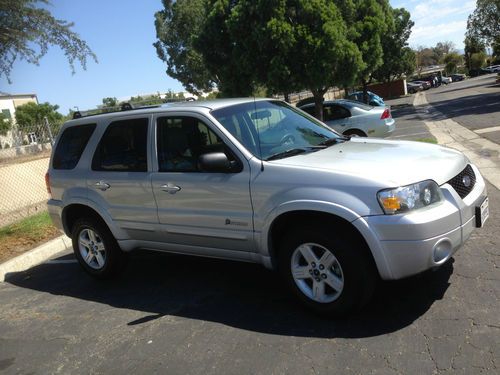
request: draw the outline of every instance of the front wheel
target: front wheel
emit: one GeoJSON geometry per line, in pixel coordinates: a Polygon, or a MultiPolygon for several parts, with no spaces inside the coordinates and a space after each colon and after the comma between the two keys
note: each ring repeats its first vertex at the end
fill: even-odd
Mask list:
{"type": "Polygon", "coordinates": [[[361,307],[368,302],[372,295],[376,282],[376,274],[371,260],[367,252],[366,245],[354,235],[349,235],[347,230],[339,234],[315,228],[305,228],[291,231],[284,237],[280,251],[280,271],[289,287],[302,303],[320,313],[339,316],[344,315],[361,307]]]}
{"type": "Polygon", "coordinates": [[[72,232],[72,243],[75,256],[80,264],[87,273],[97,278],[104,279],[114,276],[123,269],[127,259],[127,255],[120,248],[112,234],[104,223],[94,218],[89,217],[80,219],[74,224],[72,232]]]}

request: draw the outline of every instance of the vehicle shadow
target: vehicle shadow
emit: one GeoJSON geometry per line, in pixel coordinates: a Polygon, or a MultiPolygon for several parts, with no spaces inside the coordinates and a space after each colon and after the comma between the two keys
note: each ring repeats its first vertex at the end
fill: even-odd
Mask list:
{"type": "Polygon", "coordinates": [[[426,116],[426,120],[440,120],[469,115],[480,115],[494,113],[498,112],[498,108],[500,107],[500,93],[494,94],[480,94],[467,96],[454,99],[442,100],[437,100],[432,102],[432,110],[430,110],[426,116]]]}
{"type": "MultiPolygon", "coordinates": [[[[381,282],[372,302],[360,312],[344,319],[334,319],[317,316],[299,305],[281,282],[278,274],[267,270],[259,265],[201,258],[150,253],[133,255],[126,270],[118,279],[109,281],[97,281],[86,275],[77,263],[46,263],[25,272],[7,274],[6,281],[13,285],[58,296],[66,296],[116,307],[144,312],[145,316],[127,325],[137,325],[169,315],[216,322],[241,329],[263,333],[290,336],[327,338],[356,338],[376,336],[399,330],[409,325],[425,313],[436,300],[442,299],[449,285],[449,278],[453,271],[453,259],[437,271],[431,271],[408,279],[392,282],[381,282]]],[[[81,308],[85,310],[85,302],[81,308]]]]}

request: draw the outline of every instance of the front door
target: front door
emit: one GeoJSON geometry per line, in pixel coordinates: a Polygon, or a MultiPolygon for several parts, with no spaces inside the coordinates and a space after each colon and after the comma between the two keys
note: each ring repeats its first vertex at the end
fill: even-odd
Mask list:
{"type": "Polygon", "coordinates": [[[173,244],[179,244],[191,246],[190,252],[199,247],[200,253],[206,253],[207,248],[241,251],[253,251],[253,215],[249,188],[250,172],[248,163],[236,150],[223,141],[223,134],[204,117],[177,115],[160,116],[156,117],[156,138],[157,172],[152,175],[152,185],[158,208],[158,217],[162,229],[163,241],[173,244]],[[228,173],[203,172],[198,162],[201,155],[214,152],[224,152],[235,167],[228,173]]]}

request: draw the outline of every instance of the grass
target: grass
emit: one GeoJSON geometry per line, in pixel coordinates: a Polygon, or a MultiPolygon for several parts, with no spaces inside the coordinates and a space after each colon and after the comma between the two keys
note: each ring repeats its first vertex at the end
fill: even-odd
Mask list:
{"type": "Polygon", "coordinates": [[[422,142],[430,143],[435,144],[437,144],[437,140],[436,140],[433,138],[421,138],[417,139],[417,141],[422,142]]]}
{"type": "Polygon", "coordinates": [[[0,262],[10,258],[33,248],[40,244],[58,236],[60,233],[53,225],[47,212],[42,212],[26,218],[18,222],[0,228],[0,242],[2,245],[0,248],[0,262]]]}

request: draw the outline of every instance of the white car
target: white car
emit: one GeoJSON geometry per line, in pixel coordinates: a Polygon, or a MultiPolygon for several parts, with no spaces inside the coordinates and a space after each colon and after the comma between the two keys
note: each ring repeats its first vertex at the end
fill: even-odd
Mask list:
{"type": "Polygon", "coordinates": [[[452,78],[450,77],[445,76],[441,76],[441,83],[444,84],[448,84],[453,82],[452,78]]]}
{"type": "MultiPolygon", "coordinates": [[[[346,135],[366,137],[367,136],[378,137],[380,138],[389,136],[395,129],[395,121],[392,117],[391,112],[389,107],[374,107],[356,101],[346,100],[336,100],[334,101],[325,101],[323,105],[323,122],[339,133],[346,135]]],[[[311,115],[315,116],[315,109],[314,104],[307,104],[299,108],[311,115]]]]}

